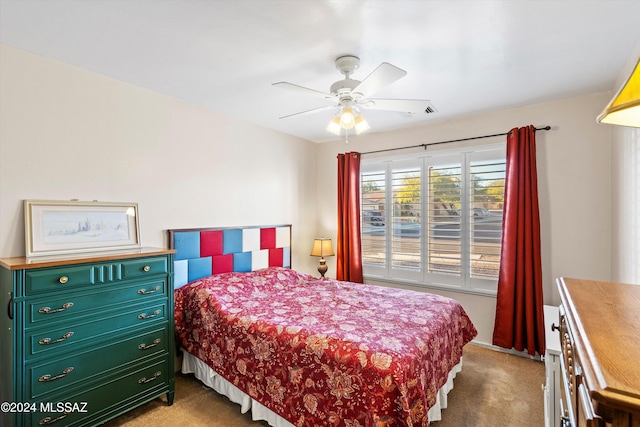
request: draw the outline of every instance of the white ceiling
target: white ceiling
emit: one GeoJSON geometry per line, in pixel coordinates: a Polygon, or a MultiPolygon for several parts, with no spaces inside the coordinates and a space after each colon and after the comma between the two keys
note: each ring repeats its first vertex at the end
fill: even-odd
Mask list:
{"type": "Polygon", "coordinates": [[[215,110],[242,118],[260,125],[317,142],[336,138],[324,130],[334,111],[282,119],[278,117],[326,105],[326,101],[271,86],[273,82],[286,81],[328,93],[331,83],[344,77],[335,69],[334,58],[349,53],[360,57],[362,63],[353,78],[361,80],[384,61],[406,70],[409,74],[374,95],[379,98],[429,99],[438,112],[408,118],[394,112],[363,110],[373,132],[395,129],[477,113],[610,90],[640,43],[640,0],[565,0],[541,1],[458,0],[434,1],[422,0],[17,0],[0,0],[0,42],[215,110]]]}

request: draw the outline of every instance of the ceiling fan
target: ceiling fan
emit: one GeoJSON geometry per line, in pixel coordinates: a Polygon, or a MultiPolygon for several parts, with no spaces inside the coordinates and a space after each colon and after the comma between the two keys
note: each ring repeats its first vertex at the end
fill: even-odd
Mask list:
{"type": "Polygon", "coordinates": [[[419,114],[436,112],[429,100],[389,99],[376,99],[371,97],[375,92],[407,75],[406,71],[386,62],[382,63],[362,81],[356,80],[351,78],[352,73],[360,67],[360,61],[358,57],[351,55],[339,56],[335,61],[336,68],[346,77],[332,84],[328,93],[285,82],[273,83],[273,86],[280,87],[327,100],[333,101],[333,105],[325,106],[280,117],[281,119],[339,108],[339,111],[330,122],[327,128],[329,132],[339,135],[342,129],[349,130],[355,128],[357,135],[370,128],[360,111],[361,108],[368,109],[392,111],[398,112],[408,117],[419,114]]]}

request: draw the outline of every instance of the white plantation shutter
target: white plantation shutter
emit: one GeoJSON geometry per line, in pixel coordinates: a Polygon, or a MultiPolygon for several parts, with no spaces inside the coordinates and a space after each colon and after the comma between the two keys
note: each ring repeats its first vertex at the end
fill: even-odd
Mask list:
{"type": "Polygon", "coordinates": [[[505,152],[503,146],[469,152],[457,151],[424,154],[413,158],[409,156],[364,161],[361,168],[363,265],[365,277],[423,283],[429,285],[477,290],[482,293],[495,292],[499,267],[505,166],[505,152]]]}
{"type": "Polygon", "coordinates": [[[506,162],[503,150],[485,151],[467,155],[467,166],[469,173],[469,203],[468,207],[470,263],[469,274],[469,282],[472,287],[482,289],[494,289],[497,282],[500,264],[500,250],[502,235],[502,227],[506,162]]]}
{"type": "Polygon", "coordinates": [[[369,270],[386,268],[386,237],[384,209],[386,196],[386,173],[387,161],[382,163],[373,165],[361,165],[361,224],[363,264],[368,266],[369,270]]]}
{"type": "Polygon", "coordinates": [[[391,248],[391,268],[395,277],[414,278],[419,278],[422,270],[421,251],[422,242],[421,223],[421,160],[412,160],[394,161],[390,163],[391,199],[390,209],[387,210],[390,218],[391,248]]]}
{"type": "Polygon", "coordinates": [[[428,274],[450,276],[432,279],[448,282],[459,282],[451,277],[461,277],[462,255],[461,247],[463,236],[462,230],[464,223],[461,215],[463,178],[462,173],[462,166],[460,162],[446,162],[447,158],[444,163],[429,165],[428,170],[429,191],[428,196],[428,231],[427,270],[428,274]]]}

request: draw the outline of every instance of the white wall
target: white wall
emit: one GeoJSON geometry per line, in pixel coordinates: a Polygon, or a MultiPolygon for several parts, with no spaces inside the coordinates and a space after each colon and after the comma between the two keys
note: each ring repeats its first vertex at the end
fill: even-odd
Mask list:
{"type": "Polygon", "coordinates": [[[612,253],[612,280],[618,282],[640,284],[640,128],[633,128],[616,126],[612,128],[612,253]]]}
{"type": "MultiPolygon", "coordinates": [[[[626,283],[640,284],[640,128],[635,128],[620,126],[609,126],[611,131],[612,149],[611,159],[612,209],[612,276],[611,280],[626,283]]],[[[626,65],[620,72],[613,91],[612,96],[622,87],[640,59],[640,42],[626,65]]]]}
{"type": "MultiPolygon", "coordinates": [[[[341,141],[321,144],[318,158],[318,185],[322,184],[326,195],[324,204],[319,206],[320,233],[335,237],[337,228],[335,219],[336,205],[336,154],[352,150],[361,152],[505,132],[512,128],[533,124],[538,127],[548,125],[552,127],[551,131],[537,133],[537,156],[541,218],[544,299],[546,304],[560,304],[555,279],[560,276],[609,280],[611,276],[611,239],[610,135],[608,126],[598,124],[595,119],[609,99],[609,92],[531,106],[487,113],[389,133],[372,134],[350,137],[348,145],[341,141]]],[[[478,341],[491,343],[496,298],[428,289],[428,291],[452,297],[461,302],[479,330],[478,341]]],[[[494,143],[504,139],[500,137],[476,141],[476,143],[494,143]]],[[[448,144],[429,148],[433,150],[452,147],[448,144]]],[[[336,269],[331,258],[328,263],[332,272],[336,269]]],[[[403,150],[395,153],[406,154],[412,150],[403,150]]]]}
{"type": "Polygon", "coordinates": [[[165,229],[172,228],[274,224],[293,223],[293,266],[303,271],[316,274],[316,260],[308,256],[316,230],[316,144],[259,127],[237,119],[203,109],[172,98],[0,44],[0,257],[25,256],[22,199],[123,201],[139,203],[141,241],[143,246],[166,246],[165,229]]]}

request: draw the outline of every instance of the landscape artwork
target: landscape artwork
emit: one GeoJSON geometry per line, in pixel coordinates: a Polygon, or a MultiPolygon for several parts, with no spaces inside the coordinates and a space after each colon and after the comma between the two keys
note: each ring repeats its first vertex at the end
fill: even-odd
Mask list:
{"type": "Polygon", "coordinates": [[[87,211],[73,212],[43,211],[43,243],[48,244],[109,242],[128,241],[130,238],[128,226],[128,217],[126,212],[115,212],[101,211],[95,212],[87,211]]]}
{"type": "Polygon", "coordinates": [[[48,255],[139,247],[139,232],[137,204],[133,203],[99,202],[55,201],[47,201],[25,200],[25,231],[27,256],[48,255]]]}

